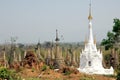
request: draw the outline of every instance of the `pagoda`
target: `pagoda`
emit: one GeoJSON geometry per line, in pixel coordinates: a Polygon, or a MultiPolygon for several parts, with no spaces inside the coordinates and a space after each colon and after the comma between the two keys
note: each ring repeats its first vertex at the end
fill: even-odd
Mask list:
{"type": "Polygon", "coordinates": [[[103,59],[102,52],[99,50],[97,50],[96,45],[96,41],[97,40],[93,39],[92,24],[92,20],[93,18],[91,12],[91,2],[90,0],[89,9],[89,16],[88,17],[89,23],[88,27],[89,31],[88,36],[88,40],[85,40],[85,46],[81,53],[80,54],[80,65],[78,69],[79,71],[84,73],[91,74],[101,74],[110,75],[114,73],[114,71],[112,67],[110,69],[106,69],[104,68],[102,63],[103,59]]]}

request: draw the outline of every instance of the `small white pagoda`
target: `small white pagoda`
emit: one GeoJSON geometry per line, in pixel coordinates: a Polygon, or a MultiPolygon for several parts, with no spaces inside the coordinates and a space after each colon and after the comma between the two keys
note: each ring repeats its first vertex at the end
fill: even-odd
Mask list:
{"type": "Polygon", "coordinates": [[[96,47],[96,42],[93,38],[92,29],[92,22],[91,7],[91,2],[90,0],[89,10],[89,14],[88,18],[89,22],[89,35],[88,33],[89,37],[88,35],[88,40],[85,41],[85,46],[84,51],[83,49],[80,55],[80,67],[78,69],[79,71],[84,73],[91,74],[101,74],[110,75],[114,74],[114,71],[112,67],[109,69],[105,69],[102,64],[103,56],[102,58],[102,53],[99,49],[98,51],[96,47]]]}

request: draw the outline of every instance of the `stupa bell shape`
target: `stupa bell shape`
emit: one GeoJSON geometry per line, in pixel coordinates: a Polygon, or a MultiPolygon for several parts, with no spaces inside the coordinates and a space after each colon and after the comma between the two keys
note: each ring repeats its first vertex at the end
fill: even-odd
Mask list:
{"type": "Polygon", "coordinates": [[[114,71],[112,67],[109,69],[105,69],[102,64],[103,59],[102,54],[103,53],[99,50],[97,50],[96,45],[96,40],[93,39],[92,25],[92,21],[91,8],[91,3],[90,1],[89,10],[89,16],[88,17],[89,23],[88,27],[89,31],[88,35],[88,39],[85,43],[85,47],[84,48],[80,54],[80,65],[78,69],[79,71],[84,73],[91,74],[103,74],[110,75],[114,73],[114,71]]]}

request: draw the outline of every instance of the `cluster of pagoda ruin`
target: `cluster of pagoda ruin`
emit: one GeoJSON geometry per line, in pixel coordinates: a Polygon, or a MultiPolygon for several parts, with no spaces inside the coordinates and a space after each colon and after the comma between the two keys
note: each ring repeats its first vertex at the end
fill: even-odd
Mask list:
{"type": "MultiPolygon", "coordinates": [[[[41,63],[41,62],[49,66],[53,66],[55,70],[56,69],[59,69],[65,66],[73,67],[78,68],[80,64],[79,65],[80,61],[80,54],[81,50],[80,46],[79,46],[75,48],[70,46],[71,47],[64,48],[66,47],[61,47],[60,43],[59,45],[58,31],[56,29],[56,36],[54,44],[53,42],[46,42],[46,46],[42,46],[42,45],[39,41],[37,45],[32,46],[28,46],[25,48],[21,47],[24,45],[15,46],[17,45],[13,43],[11,44],[5,45],[0,47],[1,48],[0,53],[0,66],[3,66],[9,68],[14,67],[13,65],[21,66],[25,67],[25,64],[28,59],[28,63],[30,63],[32,68],[33,67],[32,63],[33,64],[36,65],[41,63]],[[32,57],[31,53],[34,54],[32,57]],[[37,63],[35,62],[36,60],[37,62],[37,63]]],[[[117,52],[115,50],[111,50],[111,57],[110,61],[107,61],[107,62],[103,60],[103,65],[104,67],[112,65],[114,69],[116,67],[118,66],[116,66],[118,63],[118,59],[117,52]]]]}
{"type": "Polygon", "coordinates": [[[58,30],[56,30],[56,36],[54,44],[53,42],[46,42],[45,46],[42,46],[40,42],[37,43],[39,44],[32,46],[28,46],[25,48],[21,47],[24,45],[18,45],[12,42],[11,44],[5,45],[1,47],[0,56],[0,66],[9,67],[13,66],[13,64],[18,64],[19,66],[23,66],[25,62],[25,58],[26,60],[30,55],[30,57],[32,56],[34,57],[29,59],[32,65],[32,62],[37,61],[37,63],[42,62],[47,65],[50,66],[54,66],[55,69],[59,69],[65,66],[72,66],[77,68],[79,65],[79,54],[80,53],[75,51],[77,50],[79,51],[80,49],[79,47],[75,49],[71,47],[66,47],[68,48],[62,47],[60,46],[59,41],[58,34],[58,30]],[[34,59],[35,58],[37,59],[34,59]]]}
{"type": "Polygon", "coordinates": [[[17,66],[28,67],[33,67],[37,66],[37,69],[39,65],[46,64],[46,65],[54,67],[54,69],[59,69],[64,67],[65,66],[75,67],[77,70],[77,67],[80,72],[96,74],[113,74],[114,72],[113,68],[116,68],[119,63],[118,60],[118,56],[117,52],[113,49],[111,51],[110,56],[110,60],[106,61],[103,58],[103,56],[101,50],[98,50],[96,46],[96,42],[93,38],[92,27],[92,19],[91,8],[91,4],[90,2],[89,14],[88,18],[89,22],[89,34],[88,39],[89,40],[85,41],[85,46],[83,50],[82,51],[80,46],[76,47],[68,46],[70,47],[61,47],[61,45],[59,43],[58,30],[56,30],[56,35],[55,42],[48,42],[47,41],[46,46],[42,46],[40,42],[39,41],[37,45],[31,46],[31,45],[26,47],[20,44],[18,45],[20,46],[16,46],[16,44],[14,44],[15,39],[11,39],[11,43],[10,45],[6,45],[0,46],[0,66],[9,67],[9,68],[17,66]],[[103,67],[107,67],[109,64],[109,66],[110,69],[106,69],[103,67]],[[110,68],[110,66],[111,66],[113,67],[110,68]]]}

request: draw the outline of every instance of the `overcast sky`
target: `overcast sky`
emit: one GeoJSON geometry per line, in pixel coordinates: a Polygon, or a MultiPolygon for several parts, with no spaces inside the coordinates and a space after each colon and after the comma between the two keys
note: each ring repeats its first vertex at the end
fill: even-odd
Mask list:
{"type": "MultiPolygon", "coordinates": [[[[0,43],[4,43],[6,41],[10,41],[10,37],[12,37],[17,36],[18,38],[17,42],[22,43],[37,43],[40,38],[40,42],[56,40],[55,39],[55,32],[58,28],[59,36],[61,39],[61,42],[79,42],[84,41],[86,35],[87,37],[88,33],[88,20],[89,2],[91,1],[87,0],[0,0],[0,43]],[[64,38],[65,39],[62,38],[61,37],[62,34],[64,38]]],[[[120,0],[92,0],[92,8],[93,22],[92,20],[93,26],[93,33],[96,37],[97,41],[101,41],[102,39],[106,37],[106,33],[111,30],[112,30],[113,23],[113,19],[115,18],[119,18],[120,20],[120,0]]]]}

